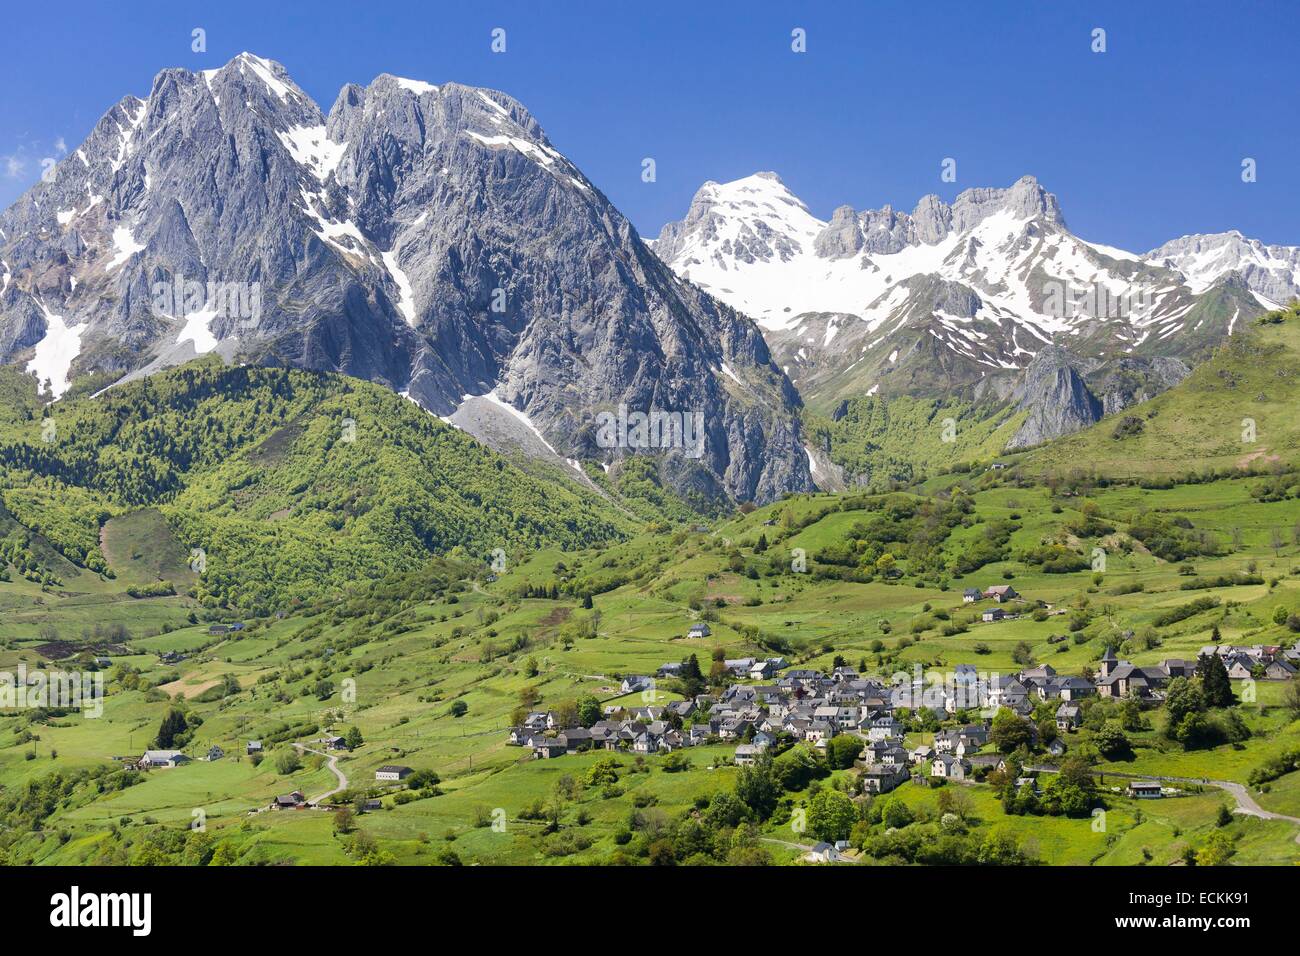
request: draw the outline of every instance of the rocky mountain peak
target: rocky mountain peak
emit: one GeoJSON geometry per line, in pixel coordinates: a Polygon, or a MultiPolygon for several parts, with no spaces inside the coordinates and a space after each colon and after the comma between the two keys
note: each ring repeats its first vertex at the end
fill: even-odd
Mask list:
{"type": "Polygon", "coordinates": [[[728,183],[706,182],[695,193],[684,221],[665,225],[652,245],[659,257],[667,262],[703,263],[717,256],[745,263],[788,261],[811,249],[824,226],[786,186],[774,172],[760,172],[728,183]]]}
{"type": "Polygon", "coordinates": [[[1065,222],[1056,196],[1043,188],[1033,176],[1025,175],[1008,188],[971,188],[960,193],[952,204],[953,227],[958,231],[964,231],[973,227],[996,213],[1006,213],[1016,220],[1041,220],[1064,228],[1065,222]]]}
{"type": "MultiPolygon", "coordinates": [[[[799,400],[752,323],[671,274],[580,170],[550,143],[537,120],[515,99],[495,91],[381,74],[368,85],[343,86],[327,117],[275,61],[244,53],[219,68],[199,73],[176,69],[159,72],[148,100],[126,97],[110,110],[78,149],[0,218],[0,362],[19,361],[60,393],[76,375],[96,370],[134,377],[213,351],[243,360],[342,372],[380,382],[448,418],[474,397],[484,412],[523,430],[580,481],[579,458],[614,466],[636,448],[602,446],[595,439],[595,417],[601,408],[702,415],[704,443],[689,459],[670,447],[651,447],[668,483],[714,499],[766,500],[812,486],[793,411],[799,400]]],[[[756,175],[742,191],[723,190],[716,205],[797,215],[802,208],[774,177],[756,175]]],[[[773,221],[736,237],[752,256],[791,254],[787,238],[773,221]]]]}
{"type": "Polygon", "coordinates": [[[1230,273],[1238,272],[1250,288],[1266,298],[1270,304],[1282,305],[1300,296],[1300,248],[1268,244],[1243,236],[1237,229],[1220,233],[1188,235],[1171,241],[1145,254],[1142,260],[1185,274],[1193,290],[1200,291],[1210,288],[1230,273]]]}
{"type": "MultiPolygon", "coordinates": [[[[1195,358],[1250,317],[1293,296],[1300,276],[1300,250],[1261,244],[1237,235],[1186,237],[1143,256],[1079,239],[1069,231],[1058,199],[1033,176],[1023,176],[1007,187],[965,189],[950,204],[933,194],[922,197],[909,214],[887,205],[861,211],[841,204],[826,222],[804,221],[812,241],[786,231],[788,255],[776,254],[767,218],[738,203],[729,212],[723,229],[709,208],[694,208],[685,220],[665,226],[655,251],[679,273],[758,321],[767,334],[779,365],[796,380],[806,401],[825,408],[850,395],[905,390],[913,393],[946,394],[1025,368],[1047,343],[1059,338],[1080,355],[1107,361],[1121,356],[1195,358]],[[935,348],[939,351],[924,370],[909,365],[935,348]]],[[[731,184],[711,185],[708,196],[724,195],[731,184]]]]}

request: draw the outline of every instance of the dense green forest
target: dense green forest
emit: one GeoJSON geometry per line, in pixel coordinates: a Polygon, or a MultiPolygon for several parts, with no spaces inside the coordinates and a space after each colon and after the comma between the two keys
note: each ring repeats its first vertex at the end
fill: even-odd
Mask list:
{"type": "MultiPolygon", "coordinates": [[[[508,554],[542,546],[583,547],[616,541],[641,525],[621,508],[572,482],[521,469],[466,435],[380,386],[332,375],[275,368],[231,367],[207,360],[42,410],[12,376],[4,386],[12,399],[0,423],[0,501],[16,521],[48,542],[72,563],[94,572],[106,572],[100,531],[109,518],[151,506],[162,512],[180,550],[202,556],[195,594],[204,603],[260,613],[309,600],[322,590],[417,566],[433,554],[485,560],[498,548],[508,554]]],[[[9,547],[25,546],[16,536],[9,547]]]]}

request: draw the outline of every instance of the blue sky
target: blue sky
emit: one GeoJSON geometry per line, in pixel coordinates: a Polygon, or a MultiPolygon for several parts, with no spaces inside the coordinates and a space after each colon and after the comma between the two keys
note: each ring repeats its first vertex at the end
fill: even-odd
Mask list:
{"type": "Polygon", "coordinates": [[[823,219],[837,206],[910,208],[929,191],[948,199],[972,186],[1005,186],[1029,172],[1060,197],[1068,224],[1083,238],[1141,251],[1181,234],[1235,229],[1268,242],[1300,245],[1300,90],[1295,64],[1300,45],[1300,6],[1292,2],[1184,3],[873,2],[579,2],[367,3],[320,0],[311,4],[178,2],[10,4],[0,24],[0,205],[8,205],[39,176],[41,158],[78,145],[103,111],[124,94],[147,95],[153,74],[164,67],[211,68],[245,49],[283,62],[300,86],[328,110],[341,84],[386,72],[436,82],[452,80],[505,90],[529,107],[555,143],[650,237],[666,220],[680,218],[699,184],[771,168],[823,219]],[[191,52],[191,29],[206,29],[207,53],[191,52]],[[791,52],[791,29],[806,29],[807,53],[791,52]],[[957,159],[957,183],[940,182],[941,162],[957,159]],[[491,53],[490,32],[506,29],[506,53],[491,53]],[[657,182],[641,182],[642,158],[656,160],[657,182]],[[1257,161],[1257,182],[1241,182],[1244,157],[1257,161]],[[1096,27],[1106,29],[1106,53],[1090,51],[1096,27]]]}

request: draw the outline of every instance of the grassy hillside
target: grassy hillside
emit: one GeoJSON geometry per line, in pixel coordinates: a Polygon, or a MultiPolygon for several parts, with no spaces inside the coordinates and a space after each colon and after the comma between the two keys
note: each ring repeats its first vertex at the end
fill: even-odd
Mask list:
{"type": "Polygon", "coordinates": [[[1104,475],[1144,477],[1183,475],[1208,469],[1221,472],[1250,467],[1266,470],[1274,463],[1293,465],[1300,461],[1300,421],[1294,411],[1300,403],[1300,305],[1269,314],[1238,330],[1182,383],[1146,403],[1108,417],[1091,428],[1033,451],[1025,466],[1039,472],[1065,473],[1082,467],[1104,475]]]}
{"type": "Polygon", "coordinates": [[[892,482],[908,482],[961,464],[996,459],[1022,422],[1025,414],[997,405],[950,402],[906,396],[885,397],[869,396],[844,401],[839,418],[807,417],[806,426],[812,444],[829,449],[830,459],[861,484],[883,487],[892,482]]]}
{"type": "MultiPolygon", "coordinates": [[[[642,695],[622,696],[618,678],[683,659],[782,653],[794,664],[828,670],[838,658],[879,676],[972,664],[984,672],[1009,673],[1034,660],[1071,674],[1094,665],[1107,645],[1137,664],[1195,655],[1213,631],[1233,643],[1293,643],[1286,615],[1300,611],[1300,548],[1288,531],[1300,515],[1293,500],[1262,501],[1246,478],[1161,488],[1045,486],[1008,472],[955,475],[909,493],[804,496],[727,518],[708,531],[652,530],[602,548],[536,547],[491,583],[475,565],[440,562],[358,586],[345,600],[322,601],[284,618],[251,619],[245,631],[221,638],[186,622],[199,603],[183,594],[133,601],[112,599],[99,575],[78,593],[19,579],[0,585],[0,597],[20,613],[0,615],[0,670],[43,660],[35,648],[53,634],[76,645],[95,639],[85,602],[95,600],[95,620],[125,622],[127,652],[114,659],[102,719],[29,711],[0,715],[0,854],[9,863],[149,862],[351,863],[794,862],[813,836],[792,829],[795,811],[820,805],[818,793],[848,785],[853,772],[813,764],[812,776],[783,786],[770,810],[727,818],[728,794],[755,781],[730,761],[734,744],[687,749],[685,765],[662,756],[617,755],[613,783],[600,771],[601,753],[534,762],[505,740],[520,708],[564,708],[588,695],[605,704],[643,705],[642,695]],[[363,742],[338,761],[353,794],[374,793],[383,804],[340,829],[326,811],[252,812],[295,787],[314,797],[336,786],[323,758],[309,752],[291,760],[292,744],[356,726],[363,742]],[[173,706],[187,714],[191,754],[220,743],[228,757],[142,775],[116,770],[109,757],[143,750],[173,706]],[[1048,608],[987,625],[961,601],[962,588],[1003,582],[1048,608]],[[373,769],[396,762],[435,773],[440,782],[415,788],[377,786],[373,769]],[[269,749],[258,764],[241,755],[246,739],[263,739],[269,749]],[[712,624],[710,639],[687,639],[686,628],[701,617],[712,624]],[[196,808],[204,813],[206,833],[186,834],[196,808]],[[807,573],[790,569],[796,547],[807,555],[807,573]],[[1088,563],[1098,546],[1108,554],[1104,573],[1088,563]],[[169,649],[189,656],[165,666],[156,655],[169,649]],[[703,833],[690,820],[703,807],[703,833]]],[[[884,800],[862,802],[855,837],[869,861],[887,863],[972,859],[1082,864],[1170,864],[1190,853],[1230,850],[1229,863],[1300,862],[1294,822],[1239,818],[1220,826],[1225,795],[1211,788],[1152,803],[1129,800],[1107,780],[1094,798],[1107,812],[1102,831],[1091,817],[1009,812],[990,782],[937,789],[909,783],[884,800]],[[958,788],[959,823],[941,824],[958,788]]],[[[1238,780],[1300,742],[1300,721],[1283,685],[1260,683],[1255,699],[1206,713],[1212,724],[1235,725],[1235,739],[1187,746],[1170,736],[1163,708],[1142,711],[1125,757],[1101,758],[1093,748],[1106,725],[1129,718],[1115,705],[1091,707],[1084,729],[1065,735],[1071,753],[1092,754],[1100,769],[1238,780]]],[[[1262,804],[1296,816],[1294,770],[1255,792],[1262,804]]],[[[912,722],[907,746],[928,741],[936,726],[912,722]]],[[[653,699],[679,697],[678,685],[665,681],[653,699]]],[[[145,541],[157,523],[143,519],[136,536],[145,541]]]]}
{"type": "Polygon", "coordinates": [[[78,568],[138,583],[193,584],[200,602],[254,612],[288,607],[359,580],[417,566],[433,554],[486,558],[498,547],[508,554],[545,545],[577,547],[616,540],[638,526],[627,511],[567,480],[521,469],[384,388],[352,379],[291,370],[223,366],[208,360],[114,389],[99,398],[72,399],[43,410],[19,397],[0,421],[0,503],[27,532],[39,535],[78,568]],[[188,562],[200,550],[205,566],[195,582],[188,562]]]}

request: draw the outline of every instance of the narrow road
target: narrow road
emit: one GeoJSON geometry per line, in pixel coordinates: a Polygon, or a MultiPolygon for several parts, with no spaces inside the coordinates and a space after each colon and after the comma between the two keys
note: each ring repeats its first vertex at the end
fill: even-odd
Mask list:
{"type": "MultiPolygon", "coordinates": [[[[1300,825],[1300,818],[1265,810],[1258,805],[1245,786],[1238,783],[1225,781],[1211,781],[1211,784],[1224,790],[1233,795],[1238,805],[1235,812],[1264,819],[1282,820],[1300,825]]],[[[1300,845],[1300,834],[1297,833],[1296,842],[1300,845]]]]}
{"type": "Polygon", "coordinates": [[[338,755],[332,755],[307,747],[302,744],[295,743],[293,746],[302,751],[316,754],[326,757],[328,762],[328,767],[338,780],[338,786],[334,789],[329,791],[307,801],[309,805],[313,806],[317,805],[328,798],[348,788],[349,784],[348,778],[337,766],[338,755]]]}
{"type": "Polygon", "coordinates": [[[806,845],[794,842],[787,841],[769,837],[760,837],[760,842],[766,842],[775,844],[805,852],[809,852],[813,849],[813,845],[806,845]]]}

